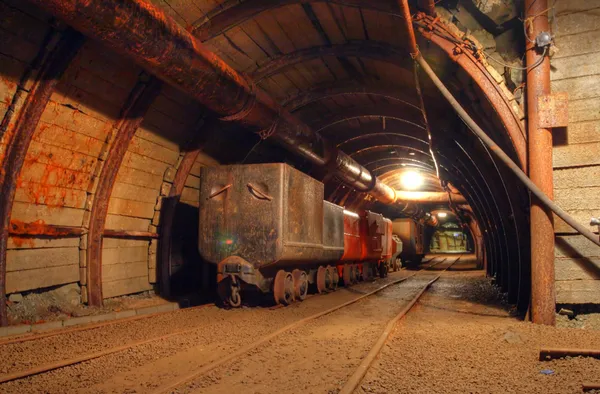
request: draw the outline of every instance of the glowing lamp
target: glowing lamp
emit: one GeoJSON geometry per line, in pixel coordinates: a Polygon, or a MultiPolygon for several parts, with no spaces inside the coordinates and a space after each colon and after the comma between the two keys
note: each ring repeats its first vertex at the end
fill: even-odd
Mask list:
{"type": "Polygon", "coordinates": [[[402,174],[400,180],[402,185],[404,189],[409,190],[414,190],[419,188],[423,183],[423,179],[422,175],[414,171],[407,171],[402,174]]]}
{"type": "Polygon", "coordinates": [[[447,213],[445,212],[440,212],[438,213],[437,214],[438,218],[445,218],[447,217],[447,213]]]}

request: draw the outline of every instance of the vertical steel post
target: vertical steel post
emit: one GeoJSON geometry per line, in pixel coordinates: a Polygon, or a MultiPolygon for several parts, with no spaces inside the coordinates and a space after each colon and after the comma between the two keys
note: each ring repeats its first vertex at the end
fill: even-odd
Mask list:
{"type": "MultiPolygon", "coordinates": [[[[538,102],[539,97],[550,93],[550,62],[544,51],[535,45],[535,38],[541,31],[549,32],[548,11],[548,0],[525,0],[526,32],[528,36],[526,40],[526,56],[527,72],[528,150],[529,178],[547,195],[553,199],[552,138],[551,130],[539,127],[538,102]],[[544,59],[540,60],[543,55],[544,59]]],[[[533,195],[531,201],[531,284],[532,298],[531,310],[532,321],[539,324],[554,325],[555,320],[554,239],[553,217],[551,211],[543,206],[533,195]]]]}

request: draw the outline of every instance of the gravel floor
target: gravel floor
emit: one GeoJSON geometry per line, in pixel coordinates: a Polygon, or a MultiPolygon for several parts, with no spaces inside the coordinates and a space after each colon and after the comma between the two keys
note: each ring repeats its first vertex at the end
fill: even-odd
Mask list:
{"type": "MultiPolygon", "coordinates": [[[[600,332],[578,328],[548,328],[522,322],[513,317],[503,298],[480,271],[464,271],[472,262],[466,259],[444,274],[407,317],[400,322],[382,354],[365,378],[359,393],[442,393],[455,392],[494,393],[578,393],[583,380],[600,381],[600,360],[580,358],[540,362],[538,356],[539,346],[599,347],[600,332]]],[[[3,361],[0,365],[0,374],[19,371],[43,364],[188,329],[188,333],[174,336],[97,359],[28,378],[0,385],[0,393],[147,393],[218,359],[251,342],[295,321],[353,299],[386,283],[415,272],[403,270],[384,280],[364,283],[329,294],[309,297],[306,301],[284,308],[257,307],[228,310],[211,307],[182,310],[141,320],[117,323],[90,330],[68,333],[18,344],[0,345],[3,361]]],[[[397,286],[393,286],[370,298],[284,334],[239,360],[223,366],[183,387],[177,392],[219,393],[242,392],[271,393],[277,392],[336,393],[365,355],[387,322],[420,287],[426,276],[430,278],[447,265],[443,263],[397,286]]]]}
{"type": "Polygon", "coordinates": [[[451,273],[440,280],[407,317],[400,322],[382,353],[363,381],[359,393],[580,393],[583,381],[600,381],[600,360],[585,358],[574,358],[542,362],[538,361],[540,346],[554,347],[598,348],[600,341],[600,332],[588,330],[544,327],[516,320],[502,304],[502,298],[485,278],[478,278],[466,273],[459,275],[451,273]],[[480,289],[480,297],[473,297],[472,289],[480,289]]]}
{"type": "Polygon", "coordinates": [[[144,345],[76,365],[0,385],[0,392],[5,393],[126,392],[144,392],[158,386],[164,381],[183,374],[224,355],[243,345],[292,322],[350,300],[357,297],[356,292],[367,292],[410,273],[403,271],[392,275],[388,279],[362,283],[353,287],[352,291],[341,289],[333,293],[310,297],[303,302],[276,309],[260,307],[225,310],[215,307],[182,310],[146,319],[123,323],[16,344],[0,345],[0,351],[4,360],[10,360],[0,364],[2,374],[24,370],[47,363],[75,357],[79,355],[107,349],[140,340],[152,338],[172,332],[197,327],[193,332],[144,345]]]}

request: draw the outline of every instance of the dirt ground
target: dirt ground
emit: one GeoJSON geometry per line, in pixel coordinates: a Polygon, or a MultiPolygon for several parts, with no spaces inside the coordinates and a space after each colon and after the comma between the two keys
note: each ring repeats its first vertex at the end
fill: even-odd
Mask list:
{"type": "Polygon", "coordinates": [[[539,361],[539,348],[547,347],[600,348],[600,332],[591,330],[544,327],[521,321],[512,316],[499,297],[493,296],[496,292],[487,279],[466,273],[461,276],[449,275],[440,280],[408,316],[399,323],[384,350],[363,381],[359,393],[580,393],[582,382],[600,382],[600,360],[588,358],[571,358],[549,361],[539,361]],[[473,297],[478,291],[480,296],[473,297]]]}
{"type": "MultiPolygon", "coordinates": [[[[464,270],[471,267],[466,260],[445,274],[398,325],[357,392],[366,393],[580,393],[582,381],[600,382],[600,360],[577,358],[538,362],[539,346],[599,348],[600,331],[578,328],[549,328],[523,322],[505,305],[503,297],[479,271],[464,270]]],[[[293,322],[351,300],[388,282],[414,273],[403,269],[384,280],[363,283],[325,295],[311,296],[306,301],[283,308],[257,307],[226,310],[211,306],[181,310],[145,319],[126,322],[20,343],[0,345],[3,362],[0,366],[0,376],[50,363],[172,333],[170,337],[72,366],[0,385],[0,393],[150,393],[222,357],[293,322]]],[[[225,364],[177,389],[176,393],[337,393],[374,343],[385,325],[435,272],[426,271],[412,278],[357,303],[281,335],[237,360],[225,364]]]]}
{"type": "MultiPolygon", "coordinates": [[[[50,321],[63,320],[73,317],[96,315],[117,311],[153,306],[165,303],[166,301],[151,291],[107,299],[102,307],[90,307],[80,302],[81,295],[79,286],[75,283],[42,292],[32,292],[18,297],[18,301],[8,301],[8,312],[9,324],[32,324],[50,321]]],[[[14,300],[15,296],[10,298],[14,300]]]]}

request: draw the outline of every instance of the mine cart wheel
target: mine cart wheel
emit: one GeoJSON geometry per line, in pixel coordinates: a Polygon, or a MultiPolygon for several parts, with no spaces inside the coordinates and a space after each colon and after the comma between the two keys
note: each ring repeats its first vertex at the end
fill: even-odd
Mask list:
{"type": "Polygon", "coordinates": [[[348,264],[347,264],[343,266],[342,278],[344,282],[344,286],[348,287],[349,286],[352,284],[352,278],[351,280],[352,272],[352,266],[348,264]]]}
{"type": "Polygon", "coordinates": [[[388,269],[387,264],[384,263],[386,262],[381,262],[379,265],[379,274],[380,278],[384,278],[388,276],[388,269]]]}
{"type": "Polygon", "coordinates": [[[292,271],[292,276],[294,284],[294,293],[296,300],[303,301],[306,297],[308,290],[308,278],[306,272],[296,269],[292,271]]]}
{"type": "Polygon", "coordinates": [[[355,264],[354,263],[351,267],[351,271],[350,278],[351,283],[353,284],[358,282],[358,266],[355,264]]]}
{"type": "Polygon", "coordinates": [[[335,291],[337,287],[337,283],[335,279],[335,268],[332,267],[328,265],[326,268],[326,281],[327,289],[331,291],[335,291]]]}
{"type": "MultiPolygon", "coordinates": [[[[359,282],[364,280],[363,274],[358,264],[356,265],[355,266],[355,278],[356,282],[359,282]]],[[[366,264],[363,264],[363,270],[365,265],[366,264]]]]}
{"type": "Polygon", "coordinates": [[[337,267],[332,267],[332,271],[333,275],[332,274],[333,281],[332,279],[333,286],[333,290],[337,290],[339,283],[339,276],[337,267]]]}
{"type": "Polygon", "coordinates": [[[277,304],[287,305],[291,304],[294,300],[294,288],[293,279],[291,274],[283,270],[279,270],[276,275],[274,281],[274,285],[273,289],[274,299],[277,304]]]}
{"type": "Polygon", "coordinates": [[[236,308],[240,306],[242,301],[239,284],[232,280],[225,280],[219,282],[217,290],[223,306],[236,308]]]}
{"type": "Polygon", "coordinates": [[[317,270],[316,279],[317,292],[320,294],[326,291],[327,290],[327,286],[326,277],[327,271],[325,267],[321,266],[319,266],[317,270]]]}

